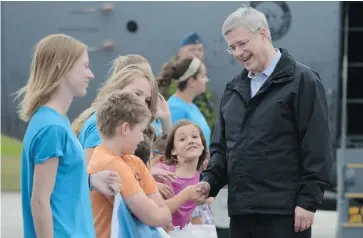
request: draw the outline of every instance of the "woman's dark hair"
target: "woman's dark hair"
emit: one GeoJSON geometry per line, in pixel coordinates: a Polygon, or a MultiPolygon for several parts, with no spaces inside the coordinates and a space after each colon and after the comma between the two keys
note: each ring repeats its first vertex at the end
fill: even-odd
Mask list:
{"type": "MultiPolygon", "coordinates": [[[[156,78],[158,85],[159,89],[161,87],[167,87],[171,84],[173,79],[175,80],[179,80],[179,79],[188,69],[190,65],[193,60],[193,58],[180,58],[182,59],[178,59],[175,63],[168,63],[163,65],[162,70],[158,76],[156,78]]],[[[200,67],[190,78],[184,81],[180,82],[177,83],[177,87],[180,91],[184,91],[186,87],[189,80],[194,77],[195,78],[200,72],[200,67]]]]}
{"type": "Polygon", "coordinates": [[[152,148],[153,150],[157,150],[160,153],[165,154],[166,147],[167,143],[167,139],[168,139],[166,135],[164,135],[156,137],[155,141],[153,143],[152,148]]]}
{"type": "Polygon", "coordinates": [[[144,140],[138,144],[138,146],[134,154],[136,156],[140,158],[144,163],[146,166],[149,161],[151,153],[151,145],[152,143],[149,137],[144,134],[144,140]]]}
{"type": "Polygon", "coordinates": [[[152,143],[156,138],[156,135],[154,127],[153,128],[152,123],[149,123],[146,128],[143,132],[143,134],[149,138],[152,143]]]}
{"type": "Polygon", "coordinates": [[[174,125],[172,131],[169,136],[168,139],[165,152],[165,163],[169,165],[175,165],[178,163],[177,158],[176,156],[172,155],[172,151],[174,148],[174,144],[175,134],[178,129],[184,126],[191,125],[195,126],[198,130],[199,131],[202,142],[204,148],[203,151],[198,160],[197,169],[200,172],[203,168],[203,163],[206,159],[207,157],[208,147],[207,147],[205,138],[201,129],[199,126],[192,122],[187,120],[181,120],[176,124],[174,125]]]}

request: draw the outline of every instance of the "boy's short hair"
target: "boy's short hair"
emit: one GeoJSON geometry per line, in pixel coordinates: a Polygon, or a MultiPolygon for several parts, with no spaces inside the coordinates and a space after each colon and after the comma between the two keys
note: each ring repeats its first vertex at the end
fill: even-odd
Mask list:
{"type": "Polygon", "coordinates": [[[99,130],[102,137],[110,139],[115,136],[115,129],[123,123],[127,122],[132,129],[136,125],[146,120],[151,120],[151,114],[145,103],[142,101],[133,93],[118,91],[113,93],[100,103],[100,104],[97,108],[96,114],[97,122],[97,126],[99,130]]]}
{"type": "Polygon", "coordinates": [[[149,161],[151,153],[151,143],[152,143],[148,136],[144,134],[144,140],[141,142],[139,144],[134,154],[136,156],[140,158],[145,164],[146,166],[149,161]]]}
{"type": "Polygon", "coordinates": [[[163,135],[164,136],[160,136],[156,137],[155,142],[154,140],[152,147],[154,155],[156,153],[161,154],[165,154],[166,147],[167,143],[167,136],[163,135]]]}

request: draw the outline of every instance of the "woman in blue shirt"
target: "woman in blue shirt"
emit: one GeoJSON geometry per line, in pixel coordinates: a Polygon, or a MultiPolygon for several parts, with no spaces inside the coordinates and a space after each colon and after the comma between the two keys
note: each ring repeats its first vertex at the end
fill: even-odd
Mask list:
{"type": "Polygon", "coordinates": [[[90,199],[90,185],[94,186],[96,190],[106,195],[113,195],[119,192],[119,179],[117,173],[106,171],[91,176],[87,176],[83,151],[71,128],[69,120],[66,114],[74,98],[86,95],[88,83],[95,77],[89,68],[89,62],[86,45],[71,37],[60,34],[46,36],[36,45],[31,66],[29,81],[25,87],[19,90],[18,96],[22,98],[19,107],[19,116],[24,121],[29,123],[23,140],[22,159],[22,207],[24,234],[24,238],[51,237],[59,238],[68,237],[84,237],[95,238],[95,234],[90,199]]]}
{"type": "Polygon", "coordinates": [[[204,116],[199,109],[193,102],[193,101],[196,96],[201,94],[205,91],[208,80],[206,69],[204,63],[196,57],[192,58],[183,58],[178,60],[174,63],[169,63],[165,65],[157,79],[159,86],[166,87],[170,85],[173,80],[177,80],[177,90],[175,94],[168,99],[168,104],[170,109],[172,121],[173,124],[182,119],[190,120],[200,126],[206,139],[208,147],[210,144],[211,134],[211,130],[204,116]]]}

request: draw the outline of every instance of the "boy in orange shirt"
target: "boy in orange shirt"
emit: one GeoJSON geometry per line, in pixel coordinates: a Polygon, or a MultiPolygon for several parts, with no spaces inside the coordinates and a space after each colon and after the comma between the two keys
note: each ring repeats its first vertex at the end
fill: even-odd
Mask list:
{"type": "MultiPolygon", "coordinates": [[[[151,120],[151,115],[146,105],[134,94],[117,92],[106,99],[99,107],[97,111],[97,126],[102,138],[101,144],[95,148],[88,167],[88,171],[90,174],[105,170],[112,170],[118,172],[123,184],[120,192],[127,205],[130,210],[139,220],[145,224],[156,227],[162,227],[168,225],[171,221],[171,216],[169,208],[166,205],[157,189],[156,183],[145,164],[137,157],[133,155],[138,145],[143,139],[143,132],[151,120]]],[[[107,197],[95,191],[91,191],[91,196],[95,228],[97,238],[109,238],[111,231],[111,225],[113,206],[113,197],[107,197]]]]}

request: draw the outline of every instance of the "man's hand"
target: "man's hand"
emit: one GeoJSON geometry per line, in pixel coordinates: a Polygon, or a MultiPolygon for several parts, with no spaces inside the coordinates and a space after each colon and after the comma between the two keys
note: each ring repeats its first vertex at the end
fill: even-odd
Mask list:
{"type": "Polygon", "coordinates": [[[204,197],[204,191],[199,189],[198,189],[197,185],[190,185],[186,188],[188,195],[188,200],[193,201],[197,203],[202,200],[206,200],[202,197],[204,197]]]}
{"type": "Polygon", "coordinates": [[[152,167],[150,171],[151,175],[157,180],[162,181],[175,181],[177,177],[176,177],[175,173],[169,171],[156,167],[152,167]]]}
{"type": "Polygon", "coordinates": [[[196,201],[197,205],[201,205],[205,203],[207,198],[208,198],[210,190],[210,184],[206,182],[202,181],[203,182],[199,182],[196,186],[198,192],[201,192],[201,194],[204,194],[196,201]]]}
{"type": "Polygon", "coordinates": [[[160,183],[157,182],[157,186],[160,193],[165,200],[167,200],[173,197],[174,196],[174,192],[172,188],[171,188],[167,185],[160,183]]]}
{"type": "Polygon", "coordinates": [[[121,182],[120,178],[116,172],[105,170],[107,171],[102,171],[91,175],[91,187],[95,189],[98,192],[106,196],[113,196],[120,192],[121,186],[121,182]]]}
{"type": "Polygon", "coordinates": [[[295,232],[301,232],[308,229],[309,228],[313,225],[314,219],[314,213],[310,211],[304,209],[298,206],[296,206],[295,211],[295,221],[294,228],[295,232]]]}

